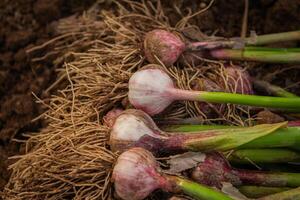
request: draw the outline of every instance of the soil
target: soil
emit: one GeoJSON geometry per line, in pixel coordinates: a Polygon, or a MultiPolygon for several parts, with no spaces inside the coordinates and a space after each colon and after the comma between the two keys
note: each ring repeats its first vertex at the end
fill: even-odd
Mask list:
{"type": "MultiPolygon", "coordinates": [[[[47,87],[55,80],[55,70],[50,61],[41,63],[37,63],[31,62],[26,50],[36,45],[41,44],[54,36],[50,26],[54,21],[72,14],[79,13],[92,4],[94,0],[82,1],[76,0],[0,0],[0,7],[0,108],[0,189],[3,187],[9,177],[9,173],[7,169],[9,162],[7,158],[20,152],[20,145],[12,140],[15,138],[22,139],[21,134],[23,133],[36,131],[44,125],[39,121],[32,122],[30,121],[43,112],[43,107],[34,103],[33,93],[39,97],[46,98],[50,95],[44,92],[47,87]]],[[[258,0],[250,2],[248,30],[255,30],[257,34],[294,30],[300,30],[300,0],[258,0]]],[[[212,30],[217,30],[217,35],[228,36],[240,36],[241,24],[244,6],[243,1],[229,0],[216,0],[213,7],[206,12],[192,19],[206,34],[213,34],[212,30]]],[[[292,68],[281,73],[276,73],[283,65],[274,65],[271,67],[265,64],[249,70],[251,74],[269,81],[275,84],[285,87],[291,85],[290,91],[300,94],[300,84],[296,84],[300,79],[300,70],[292,68]]],[[[209,3],[209,0],[187,1],[189,5],[202,3],[203,7],[209,3]]],[[[299,43],[293,43],[284,44],[288,46],[299,46],[299,43]]]]}
{"type": "Polygon", "coordinates": [[[44,111],[43,108],[33,102],[35,101],[32,92],[39,97],[45,98],[49,95],[43,92],[55,79],[54,67],[49,63],[32,63],[29,56],[27,55],[26,50],[36,45],[41,44],[54,36],[50,27],[52,22],[60,18],[65,17],[76,12],[81,12],[93,3],[93,1],[67,0],[1,0],[0,3],[0,94],[0,187],[1,190],[9,177],[7,167],[9,163],[7,158],[18,153],[20,145],[12,141],[13,138],[18,137],[23,133],[35,131],[42,127],[40,120],[33,123],[30,121],[44,111]]]}

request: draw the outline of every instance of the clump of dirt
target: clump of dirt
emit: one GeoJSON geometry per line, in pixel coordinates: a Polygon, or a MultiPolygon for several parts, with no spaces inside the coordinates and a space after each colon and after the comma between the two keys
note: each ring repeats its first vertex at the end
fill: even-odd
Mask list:
{"type": "Polygon", "coordinates": [[[12,141],[15,136],[28,131],[34,131],[41,127],[41,123],[37,121],[31,124],[31,120],[43,112],[43,108],[34,103],[32,92],[40,97],[47,98],[48,94],[42,93],[55,78],[55,74],[52,62],[36,63],[31,62],[26,50],[36,45],[41,44],[53,37],[53,33],[50,27],[51,22],[58,19],[69,15],[75,12],[81,12],[91,4],[93,0],[84,1],[74,0],[18,0],[14,1],[6,0],[1,0],[0,5],[0,98],[0,190],[4,186],[9,176],[7,169],[8,164],[7,157],[19,153],[19,145],[12,141]]]}

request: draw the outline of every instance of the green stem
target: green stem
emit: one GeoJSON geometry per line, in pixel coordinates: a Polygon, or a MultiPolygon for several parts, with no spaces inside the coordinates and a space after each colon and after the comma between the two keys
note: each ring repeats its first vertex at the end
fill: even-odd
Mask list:
{"type": "Polygon", "coordinates": [[[274,43],[281,42],[291,41],[300,40],[300,31],[289,31],[291,32],[287,32],[277,33],[271,34],[259,35],[254,38],[250,36],[251,37],[246,38],[246,44],[249,45],[262,45],[274,43]]]}
{"type": "MultiPolygon", "coordinates": [[[[215,103],[229,103],[242,105],[255,106],[262,107],[277,108],[286,109],[290,110],[291,109],[295,111],[295,112],[300,111],[300,98],[296,98],[274,97],[264,96],[250,95],[238,94],[219,92],[200,92],[198,98],[205,101],[215,103]]],[[[300,55],[299,53],[299,57],[300,59],[300,55]]]]}
{"type": "Polygon", "coordinates": [[[297,188],[278,193],[267,196],[257,199],[258,200],[300,200],[300,187],[297,188]]]}
{"type": "MultiPolygon", "coordinates": [[[[268,135],[261,137],[250,142],[239,147],[241,149],[250,149],[273,148],[278,148],[285,147],[292,148],[298,150],[300,150],[300,127],[295,127],[279,128],[272,133],[268,135]]],[[[206,130],[219,129],[228,129],[232,130],[234,129],[236,130],[242,127],[229,126],[217,125],[208,126],[210,125],[175,125],[177,126],[172,126],[168,127],[168,130],[173,130],[175,135],[177,131],[181,133],[185,132],[187,134],[194,134],[193,132],[201,133],[202,132],[196,132],[200,130],[202,131],[206,130]]]]}
{"type": "Polygon", "coordinates": [[[298,161],[300,160],[300,155],[296,152],[291,150],[283,149],[244,149],[240,150],[237,150],[233,152],[230,152],[228,160],[231,162],[242,164],[249,164],[250,162],[257,163],[285,163],[289,162],[298,161]]]}
{"type": "Polygon", "coordinates": [[[230,60],[251,61],[263,62],[272,63],[300,63],[300,52],[298,49],[278,48],[269,48],[257,47],[253,48],[249,47],[245,47],[245,48],[240,50],[236,49],[221,49],[213,50],[209,51],[209,55],[213,58],[217,59],[230,60]]]}
{"type": "Polygon", "coordinates": [[[257,198],[262,197],[268,195],[274,194],[280,192],[286,191],[293,188],[285,187],[273,187],[255,186],[241,186],[237,188],[239,189],[239,191],[243,194],[249,198],[257,198]]]}
{"type": "Polygon", "coordinates": [[[254,86],[261,88],[267,92],[268,93],[272,95],[278,96],[291,98],[298,97],[298,96],[290,92],[289,92],[282,88],[278,86],[273,85],[265,81],[259,80],[254,79],[253,82],[254,86]]]}
{"type": "Polygon", "coordinates": [[[250,95],[240,94],[221,92],[214,92],[198,91],[186,90],[176,89],[172,89],[168,91],[170,96],[175,100],[179,100],[200,101],[214,103],[229,103],[243,105],[274,108],[280,109],[284,109],[288,111],[300,112],[300,98],[273,97],[265,96],[250,95]]]}
{"type": "Polygon", "coordinates": [[[181,190],[185,193],[197,199],[202,200],[233,200],[233,199],[226,195],[218,191],[203,185],[181,178],[177,177],[172,177],[175,181],[180,190],[181,190]]]}

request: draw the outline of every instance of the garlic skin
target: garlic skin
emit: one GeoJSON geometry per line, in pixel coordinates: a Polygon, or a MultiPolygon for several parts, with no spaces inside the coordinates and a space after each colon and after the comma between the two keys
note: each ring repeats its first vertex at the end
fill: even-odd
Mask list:
{"type": "Polygon", "coordinates": [[[103,124],[106,125],[106,126],[111,128],[113,125],[116,119],[124,110],[119,108],[114,108],[108,112],[107,113],[103,118],[103,124]]]}
{"type": "Polygon", "coordinates": [[[117,195],[124,200],[141,200],[147,197],[150,193],[166,184],[166,179],[161,175],[157,171],[158,166],[153,155],[148,151],[142,148],[133,148],[125,152],[120,155],[114,167],[112,177],[117,195]]]}
{"type": "Polygon", "coordinates": [[[111,131],[110,136],[110,142],[109,140],[111,150],[114,152],[127,150],[129,148],[137,141],[142,137],[146,135],[150,136],[154,138],[160,138],[159,134],[160,130],[159,129],[151,118],[142,111],[132,109],[128,109],[123,112],[119,117],[117,117],[111,131]]]}
{"type": "Polygon", "coordinates": [[[172,33],[165,30],[160,29],[156,29],[149,32],[145,35],[144,42],[144,51],[146,59],[151,63],[154,63],[159,64],[157,58],[166,66],[170,66],[174,64],[186,48],[186,46],[184,42],[176,35],[172,33]]]}
{"type": "Polygon", "coordinates": [[[171,78],[161,69],[159,65],[152,64],[146,66],[141,70],[133,74],[129,81],[129,93],[128,95],[130,103],[136,108],[144,111],[150,115],[153,115],[161,112],[172,103],[174,99],[173,99],[171,94],[169,93],[170,89],[174,88],[174,84],[171,78]]]}
{"type": "Polygon", "coordinates": [[[217,152],[211,152],[206,154],[205,160],[201,163],[192,171],[191,178],[197,182],[200,183],[210,186],[220,188],[222,188],[222,182],[229,182],[233,184],[234,185],[241,185],[241,181],[237,175],[235,174],[227,160],[223,157],[223,155],[217,152]]]}
{"type": "Polygon", "coordinates": [[[224,70],[226,80],[227,84],[229,87],[230,92],[244,94],[250,94],[248,95],[254,94],[251,78],[248,72],[242,69],[241,67],[237,66],[226,66],[224,70]]]}

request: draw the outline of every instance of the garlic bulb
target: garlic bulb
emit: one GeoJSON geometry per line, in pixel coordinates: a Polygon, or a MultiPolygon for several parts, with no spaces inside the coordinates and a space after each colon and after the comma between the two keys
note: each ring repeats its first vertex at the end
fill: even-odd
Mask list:
{"type": "Polygon", "coordinates": [[[128,96],[131,103],[135,108],[140,109],[146,112],[151,115],[153,115],[161,112],[169,105],[173,102],[172,95],[169,94],[169,89],[174,88],[174,84],[171,78],[167,74],[167,73],[163,71],[159,65],[151,64],[146,66],[141,70],[133,74],[129,81],[129,92],[128,96]]]}
{"type": "Polygon", "coordinates": [[[145,113],[138,110],[130,109],[123,112],[116,120],[112,128],[110,136],[110,144],[111,150],[115,152],[117,151],[121,151],[128,149],[132,146],[144,136],[149,136],[152,138],[159,138],[161,137],[159,133],[161,132],[152,119],[145,113]]]}
{"type": "Polygon", "coordinates": [[[185,49],[186,47],[185,43],[177,36],[174,34],[165,30],[160,29],[156,29],[154,30],[149,32],[145,35],[144,44],[144,50],[146,58],[150,63],[157,63],[162,62],[166,66],[168,66],[173,65],[185,49]]]}
{"type": "Polygon", "coordinates": [[[125,152],[120,155],[114,167],[112,176],[112,180],[114,183],[115,189],[118,196],[125,200],[141,200],[147,197],[150,193],[159,188],[167,190],[170,186],[166,178],[160,174],[157,170],[159,166],[158,165],[153,155],[148,151],[142,148],[133,148],[125,152]]]}

